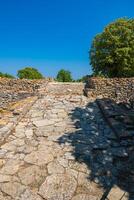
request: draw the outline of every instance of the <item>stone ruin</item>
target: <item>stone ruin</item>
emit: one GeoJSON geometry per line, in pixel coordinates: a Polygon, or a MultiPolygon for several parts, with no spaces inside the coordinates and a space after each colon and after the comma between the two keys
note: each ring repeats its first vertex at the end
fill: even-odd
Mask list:
{"type": "Polygon", "coordinates": [[[134,110],[133,108],[134,78],[126,79],[110,79],[90,78],[85,85],[82,83],[59,83],[48,80],[20,80],[0,79],[0,146],[0,199],[5,200],[30,200],[37,199],[41,200],[45,199],[50,200],[56,199],[61,200],[122,200],[134,200],[134,110]],[[87,97],[83,96],[83,88],[85,93],[87,97]]]}
{"type": "Polygon", "coordinates": [[[121,102],[128,103],[133,106],[134,98],[134,78],[89,78],[87,81],[85,89],[85,92],[87,96],[91,97],[91,96],[96,98],[109,98],[114,100],[117,102],[121,102]]]}

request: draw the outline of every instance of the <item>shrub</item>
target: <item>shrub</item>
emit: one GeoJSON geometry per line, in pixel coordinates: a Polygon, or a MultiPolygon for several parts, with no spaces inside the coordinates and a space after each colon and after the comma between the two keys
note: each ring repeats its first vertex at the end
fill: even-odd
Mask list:
{"type": "Polygon", "coordinates": [[[0,72],[0,77],[5,78],[3,77],[8,78],[14,79],[13,78],[15,77],[10,74],[6,73],[4,73],[0,72]]]}
{"type": "Polygon", "coordinates": [[[43,77],[43,75],[36,69],[31,67],[27,67],[18,71],[17,75],[20,79],[24,79],[22,78],[27,79],[42,79],[43,77]]]}
{"type": "Polygon", "coordinates": [[[72,77],[71,72],[63,69],[61,69],[58,73],[56,79],[58,80],[56,81],[63,82],[72,82],[72,77]]]}

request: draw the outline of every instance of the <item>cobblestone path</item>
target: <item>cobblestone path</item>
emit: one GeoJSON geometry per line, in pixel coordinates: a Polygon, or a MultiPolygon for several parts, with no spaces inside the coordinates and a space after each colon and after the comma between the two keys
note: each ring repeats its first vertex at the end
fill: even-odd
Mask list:
{"type": "MultiPolygon", "coordinates": [[[[83,200],[100,200],[104,194],[106,188],[111,186],[114,180],[112,173],[112,165],[110,141],[106,136],[113,137],[111,130],[107,126],[95,102],[86,98],[81,94],[64,94],[64,92],[59,95],[53,92],[48,93],[39,98],[22,120],[18,124],[15,129],[1,146],[0,153],[0,200],[83,200]]],[[[118,198],[107,197],[111,200],[116,200],[121,199],[120,194],[116,194],[116,188],[114,194],[118,196],[118,198]]],[[[49,87],[49,91],[54,91],[56,87],[51,84],[49,87]]],[[[125,193],[121,193],[124,200],[127,199],[125,193]]]]}

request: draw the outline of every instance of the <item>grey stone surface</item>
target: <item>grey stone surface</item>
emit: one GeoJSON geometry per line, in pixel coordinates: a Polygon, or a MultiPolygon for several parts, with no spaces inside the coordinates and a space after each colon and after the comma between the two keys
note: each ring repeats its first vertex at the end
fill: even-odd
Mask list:
{"type": "Polygon", "coordinates": [[[42,198],[38,195],[32,191],[28,189],[22,194],[21,195],[19,199],[20,200],[42,200],[42,198]]]}
{"type": "Polygon", "coordinates": [[[108,195],[108,197],[107,197],[109,200],[122,199],[124,195],[124,191],[117,187],[113,187],[108,195]]]}
{"type": "MultiPolygon", "coordinates": [[[[77,85],[74,91],[75,84],[52,84],[52,83],[47,86],[46,91],[40,91],[42,95],[40,97],[33,105],[28,113],[20,120],[15,128],[7,138],[2,143],[0,150],[0,200],[84,200],[99,200],[105,192],[105,188],[111,187],[111,192],[108,194],[111,199],[116,193],[112,188],[114,183],[120,190],[122,187],[118,181],[124,169],[132,172],[132,170],[125,166],[124,161],[120,161],[120,159],[128,159],[128,156],[123,156],[125,151],[125,146],[121,147],[113,144],[118,143],[113,136],[113,133],[106,123],[103,119],[99,109],[94,101],[83,96],[82,89],[83,85],[77,85]]],[[[122,190],[123,198],[129,199],[129,194],[125,196],[126,189],[122,190]]],[[[120,200],[120,192],[117,193],[116,200],[120,200]]],[[[126,181],[120,181],[124,183],[126,181]]],[[[132,177],[131,180],[133,184],[132,177]]]]}
{"type": "Polygon", "coordinates": [[[58,161],[56,161],[58,162],[54,161],[50,163],[49,163],[47,167],[49,175],[50,174],[64,174],[64,167],[60,165],[58,161]]]}
{"type": "Polygon", "coordinates": [[[60,174],[57,175],[53,174],[55,175],[48,176],[45,181],[40,188],[39,193],[43,198],[53,200],[53,199],[62,200],[68,200],[72,198],[75,192],[77,185],[77,183],[75,179],[71,176],[67,174],[64,174],[64,176],[60,174]]]}
{"type": "Polygon", "coordinates": [[[92,195],[83,194],[79,194],[75,196],[71,199],[74,200],[99,200],[99,198],[92,195]]]}
{"type": "Polygon", "coordinates": [[[20,179],[22,184],[27,185],[34,186],[38,186],[38,184],[39,184],[44,180],[47,175],[47,172],[45,168],[39,168],[38,166],[32,165],[34,166],[30,166],[21,170],[18,174],[18,175],[20,179]]]}
{"type": "Polygon", "coordinates": [[[23,161],[21,161],[17,159],[9,159],[5,164],[0,171],[1,174],[12,175],[13,175],[17,172],[18,172],[20,166],[23,165],[23,161]]]}
{"type": "Polygon", "coordinates": [[[47,151],[34,151],[27,155],[26,156],[24,159],[25,162],[37,165],[44,165],[52,161],[53,160],[53,156],[52,153],[46,150],[47,151]]]}
{"type": "Polygon", "coordinates": [[[14,199],[18,199],[16,197],[20,196],[24,191],[26,189],[25,186],[24,186],[17,182],[6,182],[8,183],[3,183],[0,185],[1,191],[10,196],[14,199]]]}

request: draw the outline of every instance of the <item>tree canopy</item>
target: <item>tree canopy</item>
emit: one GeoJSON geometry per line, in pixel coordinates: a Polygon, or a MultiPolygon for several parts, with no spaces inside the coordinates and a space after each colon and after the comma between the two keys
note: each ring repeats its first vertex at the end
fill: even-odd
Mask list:
{"type": "Polygon", "coordinates": [[[112,23],[111,23],[106,27],[105,27],[103,32],[95,37],[92,44],[91,49],[89,53],[91,63],[93,71],[93,74],[99,75],[103,75],[107,77],[130,77],[134,76],[134,19],[122,18],[121,18],[112,23]]]}
{"type": "Polygon", "coordinates": [[[56,79],[57,81],[62,82],[72,82],[72,77],[71,72],[67,70],[61,69],[58,73],[56,79]]]}
{"type": "Polygon", "coordinates": [[[27,79],[42,79],[43,77],[43,76],[37,69],[30,67],[26,67],[26,68],[19,70],[17,75],[20,79],[24,79],[22,78],[27,79]]]}

